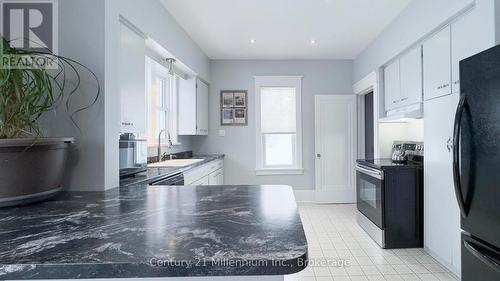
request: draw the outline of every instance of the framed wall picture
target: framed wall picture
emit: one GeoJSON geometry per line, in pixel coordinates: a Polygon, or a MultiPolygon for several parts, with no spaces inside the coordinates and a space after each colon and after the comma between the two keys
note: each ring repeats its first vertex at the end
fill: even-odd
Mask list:
{"type": "Polygon", "coordinates": [[[234,111],[234,124],[243,125],[247,125],[247,109],[245,108],[235,108],[234,111]]]}
{"type": "Polygon", "coordinates": [[[247,100],[247,96],[246,92],[234,92],[234,107],[241,107],[246,108],[247,100]]]}
{"type": "Polygon", "coordinates": [[[247,103],[248,105],[247,90],[222,90],[221,93],[221,126],[244,126],[248,125],[248,115],[247,103]]]}
{"type": "Polygon", "coordinates": [[[234,93],[232,92],[222,92],[222,107],[227,108],[232,108],[234,105],[234,93]]]}
{"type": "Polygon", "coordinates": [[[223,108],[221,112],[221,114],[222,122],[221,120],[222,125],[226,125],[233,124],[234,122],[234,109],[230,108],[223,108]]]}

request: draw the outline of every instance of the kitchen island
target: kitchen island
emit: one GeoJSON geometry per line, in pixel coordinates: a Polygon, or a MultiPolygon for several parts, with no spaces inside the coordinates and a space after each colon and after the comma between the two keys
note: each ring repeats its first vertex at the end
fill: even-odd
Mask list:
{"type": "Polygon", "coordinates": [[[167,280],[187,280],[191,277],[204,277],[196,280],[283,280],[284,275],[295,273],[305,268],[307,261],[307,243],[292,189],[286,186],[150,186],[141,183],[103,192],[66,192],[53,200],[22,207],[0,209],[0,279],[58,279],[171,277],[167,280]]]}

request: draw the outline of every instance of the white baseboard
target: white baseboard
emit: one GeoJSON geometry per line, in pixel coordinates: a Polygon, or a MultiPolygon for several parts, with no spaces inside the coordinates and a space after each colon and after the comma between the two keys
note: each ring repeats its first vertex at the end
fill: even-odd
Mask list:
{"type": "Polygon", "coordinates": [[[306,203],[329,204],[352,204],[356,203],[356,201],[351,194],[339,194],[338,192],[333,194],[329,192],[319,192],[319,194],[316,190],[308,189],[310,190],[304,189],[294,190],[295,199],[299,203],[306,203]]]}
{"type": "Polygon", "coordinates": [[[319,204],[351,204],[356,203],[356,197],[354,189],[337,189],[335,190],[321,190],[315,191],[315,202],[319,204]]]}
{"type": "Polygon", "coordinates": [[[298,203],[314,203],[315,201],[315,190],[294,190],[294,192],[295,198],[298,203]]]}
{"type": "Polygon", "coordinates": [[[460,269],[456,268],[447,262],[442,258],[426,246],[424,246],[424,251],[426,252],[433,258],[446,268],[451,271],[451,273],[458,277],[459,277],[459,281],[461,278],[461,274],[460,269]]]}

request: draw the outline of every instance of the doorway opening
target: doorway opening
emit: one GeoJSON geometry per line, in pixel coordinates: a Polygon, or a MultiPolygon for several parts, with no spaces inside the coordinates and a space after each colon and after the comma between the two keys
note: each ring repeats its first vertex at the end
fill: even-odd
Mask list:
{"type": "Polygon", "coordinates": [[[364,101],[364,155],[363,155],[365,159],[374,159],[374,155],[375,151],[374,146],[374,105],[373,101],[374,95],[372,91],[362,97],[364,101]]]}
{"type": "Polygon", "coordinates": [[[379,144],[379,129],[378,125],[379,109],[379,93],[377,76],[376,72],[373,72],[353,86],[354,92],[356,96],[357,108],[357,159],[375,159],[380,157],[379,144]]]}

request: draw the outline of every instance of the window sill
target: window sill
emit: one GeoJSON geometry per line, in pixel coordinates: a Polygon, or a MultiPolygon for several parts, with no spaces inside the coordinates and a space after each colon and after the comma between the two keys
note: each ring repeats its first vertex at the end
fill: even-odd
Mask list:
{"type": "Polygon", "coordinates": [[[304,169],[302,168],[262,168],[260,169],[256,169],[255,172],[257,176],[276,175],[301,175],[304,173],[304,169]]]}

